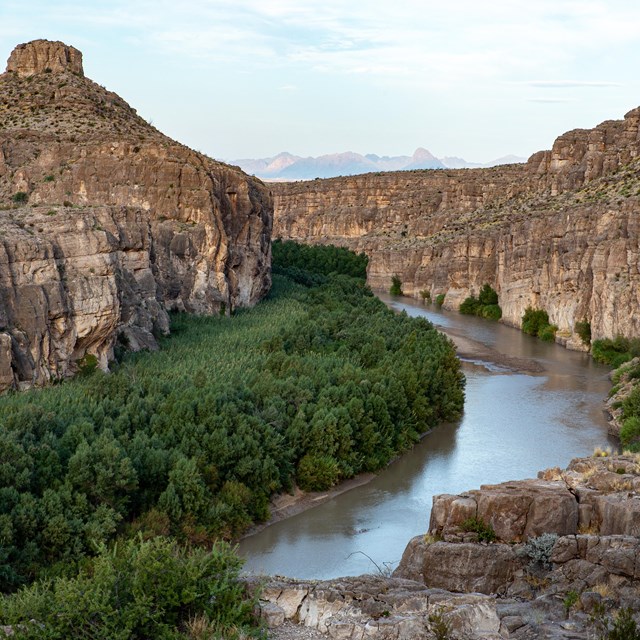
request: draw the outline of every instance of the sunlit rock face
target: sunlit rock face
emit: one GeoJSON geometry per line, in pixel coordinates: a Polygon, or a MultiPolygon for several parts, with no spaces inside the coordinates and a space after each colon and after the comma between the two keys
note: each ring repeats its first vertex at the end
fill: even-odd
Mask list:
{"type": "Polygon", "coordinates": [[[455,308],[470,294],[477,294],[484,283],[489,283],[499,292],[504,322],[518,327],[527,306],[546,309],[551,322],[558,326],[557,340],[573,348],[585,348],[574,330],[576,322],[590,321],[593,338],[640,335],[639,239],[640,181],[640,109],[633,109],[621,121],[608,121],[591,130],[575,130],[558,137],[551,150],[536,153],[525,163],[482,169],[415,171],[375,174],[273,185],[275,200],[274,237],[312,243],[331,243],[367,253],[370,258],[368,277],[372,287],[388,290],[393,275],[400,276],[405,294],[418,296],[422,290],[434,295],[446,293],[444,307],[455,308]]]}
{"type": "Polygon", "coordinates": [[[101,367],[106,367],[119,336],[132,349],[156,347],[155,335],[168,332],[168,309],[209,315],[255,304],[270,288],[270,240],[273,208],[271,192],[259,181],[169,139],[143,120],[124,100],[83,76],[81,52],[62,43],[39,40],[16,47],[0,80],[0,389],[29,386],[73,374],[87,354],[95,355],[101,367]]]}

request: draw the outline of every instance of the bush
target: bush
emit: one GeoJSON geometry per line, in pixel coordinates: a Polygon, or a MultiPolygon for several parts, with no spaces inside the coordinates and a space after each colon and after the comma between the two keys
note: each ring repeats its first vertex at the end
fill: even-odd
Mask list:
{"type": "Polygon", "coordinates": [[[551,533],[545,533],[537,537],[529,539],[522,549],[522,555],[527,556],[530,560],[530,566],[534,567],[539,566],[546,570],[551,569],[551,562],[550,560],[553,549],[558,539],[558,535],[551,533]]]}
{"type": "Polygon", "coordinates": [[[479,300],[480,304],[484,306],[491,305],[498,305],[498,294],[489,284],[485,284],[482,288],[479,295],[479,300]]]}
{"type": "Polygon", "coordinates": [[[438,294],[435,298],[435,302],[438,306],[442,306],[444,302],[445,298],[445,294],[438,294]]]}
{"type": "Polygon", "coordinates": [[[15,193],[12,197],[13,202],[17,204],[23,204],[27,202],[28,200],[28,194],[25,192],[22,191],[15,193]]]}
{"type": "Polygon", "coordinates": [[[476,315],[478,310],[480,306],[479,300],[473,296],[469,296],[462,302],[459,308],[459,312],[463,314],[470,315],[476,315]]]}
{"type": "Polygon", "coordinates": [[[623,446],[634,450],[640,447],[640,417],[635,415],[624,419],[620,433],[620,440],[623,446]]]}
{"type": "Polygon", "coordinates": [[[538,337],[542,340],[546,342],[552,342],[555,340],[555,336],[558,329],[557,325],[551,325],[547,324],[547,325],[540,328],[538,332],[538,337]]]}
{"type": "Polygon", "coordinates": [[[476,533],[479,542],[494,542],[497,538],[497,537],[493,528],[485,523],[479,517],[472,517],[464,521],[461,526],[463,531],[476,533]]]}
{"type": "Polygon", "coordinates": [[[615,339],[605,339],[595,340],[592,345],[592,357],[598,362],[609,365],[613,367],[618,367],[633,358],[640,355],[640,339],[636,338],[630,339],[618,335],[615,339]]]}
{"type": "Polygon", "coordinates": [[[206,621],[210,637],[232,638],[235,630],[252,625],[254,602],[247,597],[244,586],[239,580],[241,561],[225,543],[215,543],[210,551],[199,549],[187,551],[166,538],[155,538],[147,542],[136,539],[117,545],[111,550],[104,549],[77,576],[38,583],[0,601],[0,615],[4,624],[21,625],[20,637],[61,639],[108,638],[112,640],[175,639],[183,637],[191,621],[198,618],[206,621]]]}
{"type": "Polygon", "coordinates": [[[522,317],[521,329],[526,334],[534,336],[538,336],[540,331],[550,324],[547,312],[541,309],[533,309],[532,307],[528,307],[525,311],[522,317]]]}
{"type": "Polygon", "coordinates": [[[581,339],[585,345],[589,345],[591,342],[591,327],[589,322],[586,319],[580,322],[576,322],[574,327],[575,331],[581,339]]]}
{"type": "Polygon", "coordinates": [[[402,283],[400,278],[397,274],[392,277],[392,283],[390,289],[390,294],[395,296],[399,296],[403,295],[402,287],[402,283]]]}
{"type": "Polygon", "coordinates": [[[333,457],[326,455],[322,455],[306,454],[300,461],[298,465],[297,474],[298,483],[301,488],[306,491],[323,491],[328,489],[336,484],[340,477],[340,470],[337,462],[333,457]]]}
{"type": "Polygon", "coordinates": [[[501,308],[498,304],[498,294],[490,285],[486,284],[482,288],[479,297],[471,296],[467,297],[461,304],[459,308],[460,313],[468,315],[476,315],[485,319],[498,320],[501,318],[502,314],[501,308]]]}
{"type": "Polygon", "coordinates": [[[482,317],[492,320],[499,320],[502,316],[502,312],[501,307],[497,304],[493,304],[489,305],[482,306],[482,317]]]}

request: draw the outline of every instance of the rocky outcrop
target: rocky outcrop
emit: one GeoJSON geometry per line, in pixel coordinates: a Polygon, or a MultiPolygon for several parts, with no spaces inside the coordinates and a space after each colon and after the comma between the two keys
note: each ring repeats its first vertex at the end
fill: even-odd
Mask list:
{"type": "Polygon", "coordinates": [[[628,608],[640,623],[640,512],[635,502],[640,502],[640,455],[622,455],[574,459],[566,470],[552,469],[540,473],[538,479],[484,486],[460,496],[435,496],[429,534],[411,539],[393,576],[362,576],[323,581],[299,581],[283,578],[248,578],[250,589],[260,588],[260,612],[273,640],[296,638],[363,640],[367,638],[421,640],[435,637],[538,640],[558,639],[589,640],[612,628],[617,609],[628,608]],[[469,531],[464,523],[470,519],[495,528],[503,542],[478,542],[478,533],[469,531]],[[620,505],[620,510],[609,510],[608,504],[620,505]]]}
{"type": "Polygon", "coordinates": [[[7,72],[12,72],[25,77],[44,72],[51,73],[69,72],[80,75],[84,75],[82,60],[82,53],[77,49],[58,41],[50,41],[42,39],[19,45],[12,51],[7,64],[7,72]]]}
{"type": "Polygon", "coordinates": [[[640,186],[638,157],[640,149],[640,109],[634,109],[621,121],[608,121],[591,130],[574,130],[558,138],[550,151],[535,153],[526,164],[481,169],[398,172],[273,185],[275,197],[274,236],[311,243],[333,243],[367,253],[370,259],[368,275],[371,286],[388,291],[393,274],[399,275],[406,295],[427,291],[433,296],[446,293],[444,307],[457,308],[463,299],[489,282],[499,293],[504,322],[518,327],[527,306],[547,309],[551,322],[559,327],[558,340],[573,348],[586,348],[574,330],[576,322],[589,320],[593,338],[640,335],[638,220],[640,186]]]}
{"type": "Polygon", "coordinates": [[[0,389],[29,386],[73,374],[89,353],[105,368],[118,341],[132,349],[156,347],[155,335],[168,332],[168,310],[178,310],[202,314],[230,313],[233,308],[255,304],[270,287],[271,193],[261,182],[171,140],[140,118],[121,98],[83,77],[81,52],[60,43],[37,41],[19,46],[10,57],[7,73],[0,75],[0,389]]]}

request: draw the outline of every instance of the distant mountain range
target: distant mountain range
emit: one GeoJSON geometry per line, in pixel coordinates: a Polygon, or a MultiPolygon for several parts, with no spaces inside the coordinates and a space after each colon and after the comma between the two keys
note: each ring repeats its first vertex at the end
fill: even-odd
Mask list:
{"type": "Polygon", "coordinates": [[[484,164],[468,162],[460,157],[437,158],[424,148],[418,148],[412,156],[379,156],[375,154],[362,155],[354,152],[347,152],[304,158],[284,152],[272,158],[231,160],[231,164],[237,165],[247,173],[265,180],[306,180],[383,171],[392,171],[422,169],[469,168],[490,167],[505,164],[525,162],[526,158],[509,155],[484,164]]]}

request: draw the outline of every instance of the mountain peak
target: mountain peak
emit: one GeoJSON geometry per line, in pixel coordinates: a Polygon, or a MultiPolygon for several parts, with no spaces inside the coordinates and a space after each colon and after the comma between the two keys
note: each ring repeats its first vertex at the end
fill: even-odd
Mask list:
{"type": "Polygon", "coordinates": [[[62,42],[40,39],[17,45],[13,50],[8,60],[6,72],[13,72],[23,77],[45,72],[50,73],[57,73],[70,72],[83,76],[82,53],[77,49],[62,42]]]}

